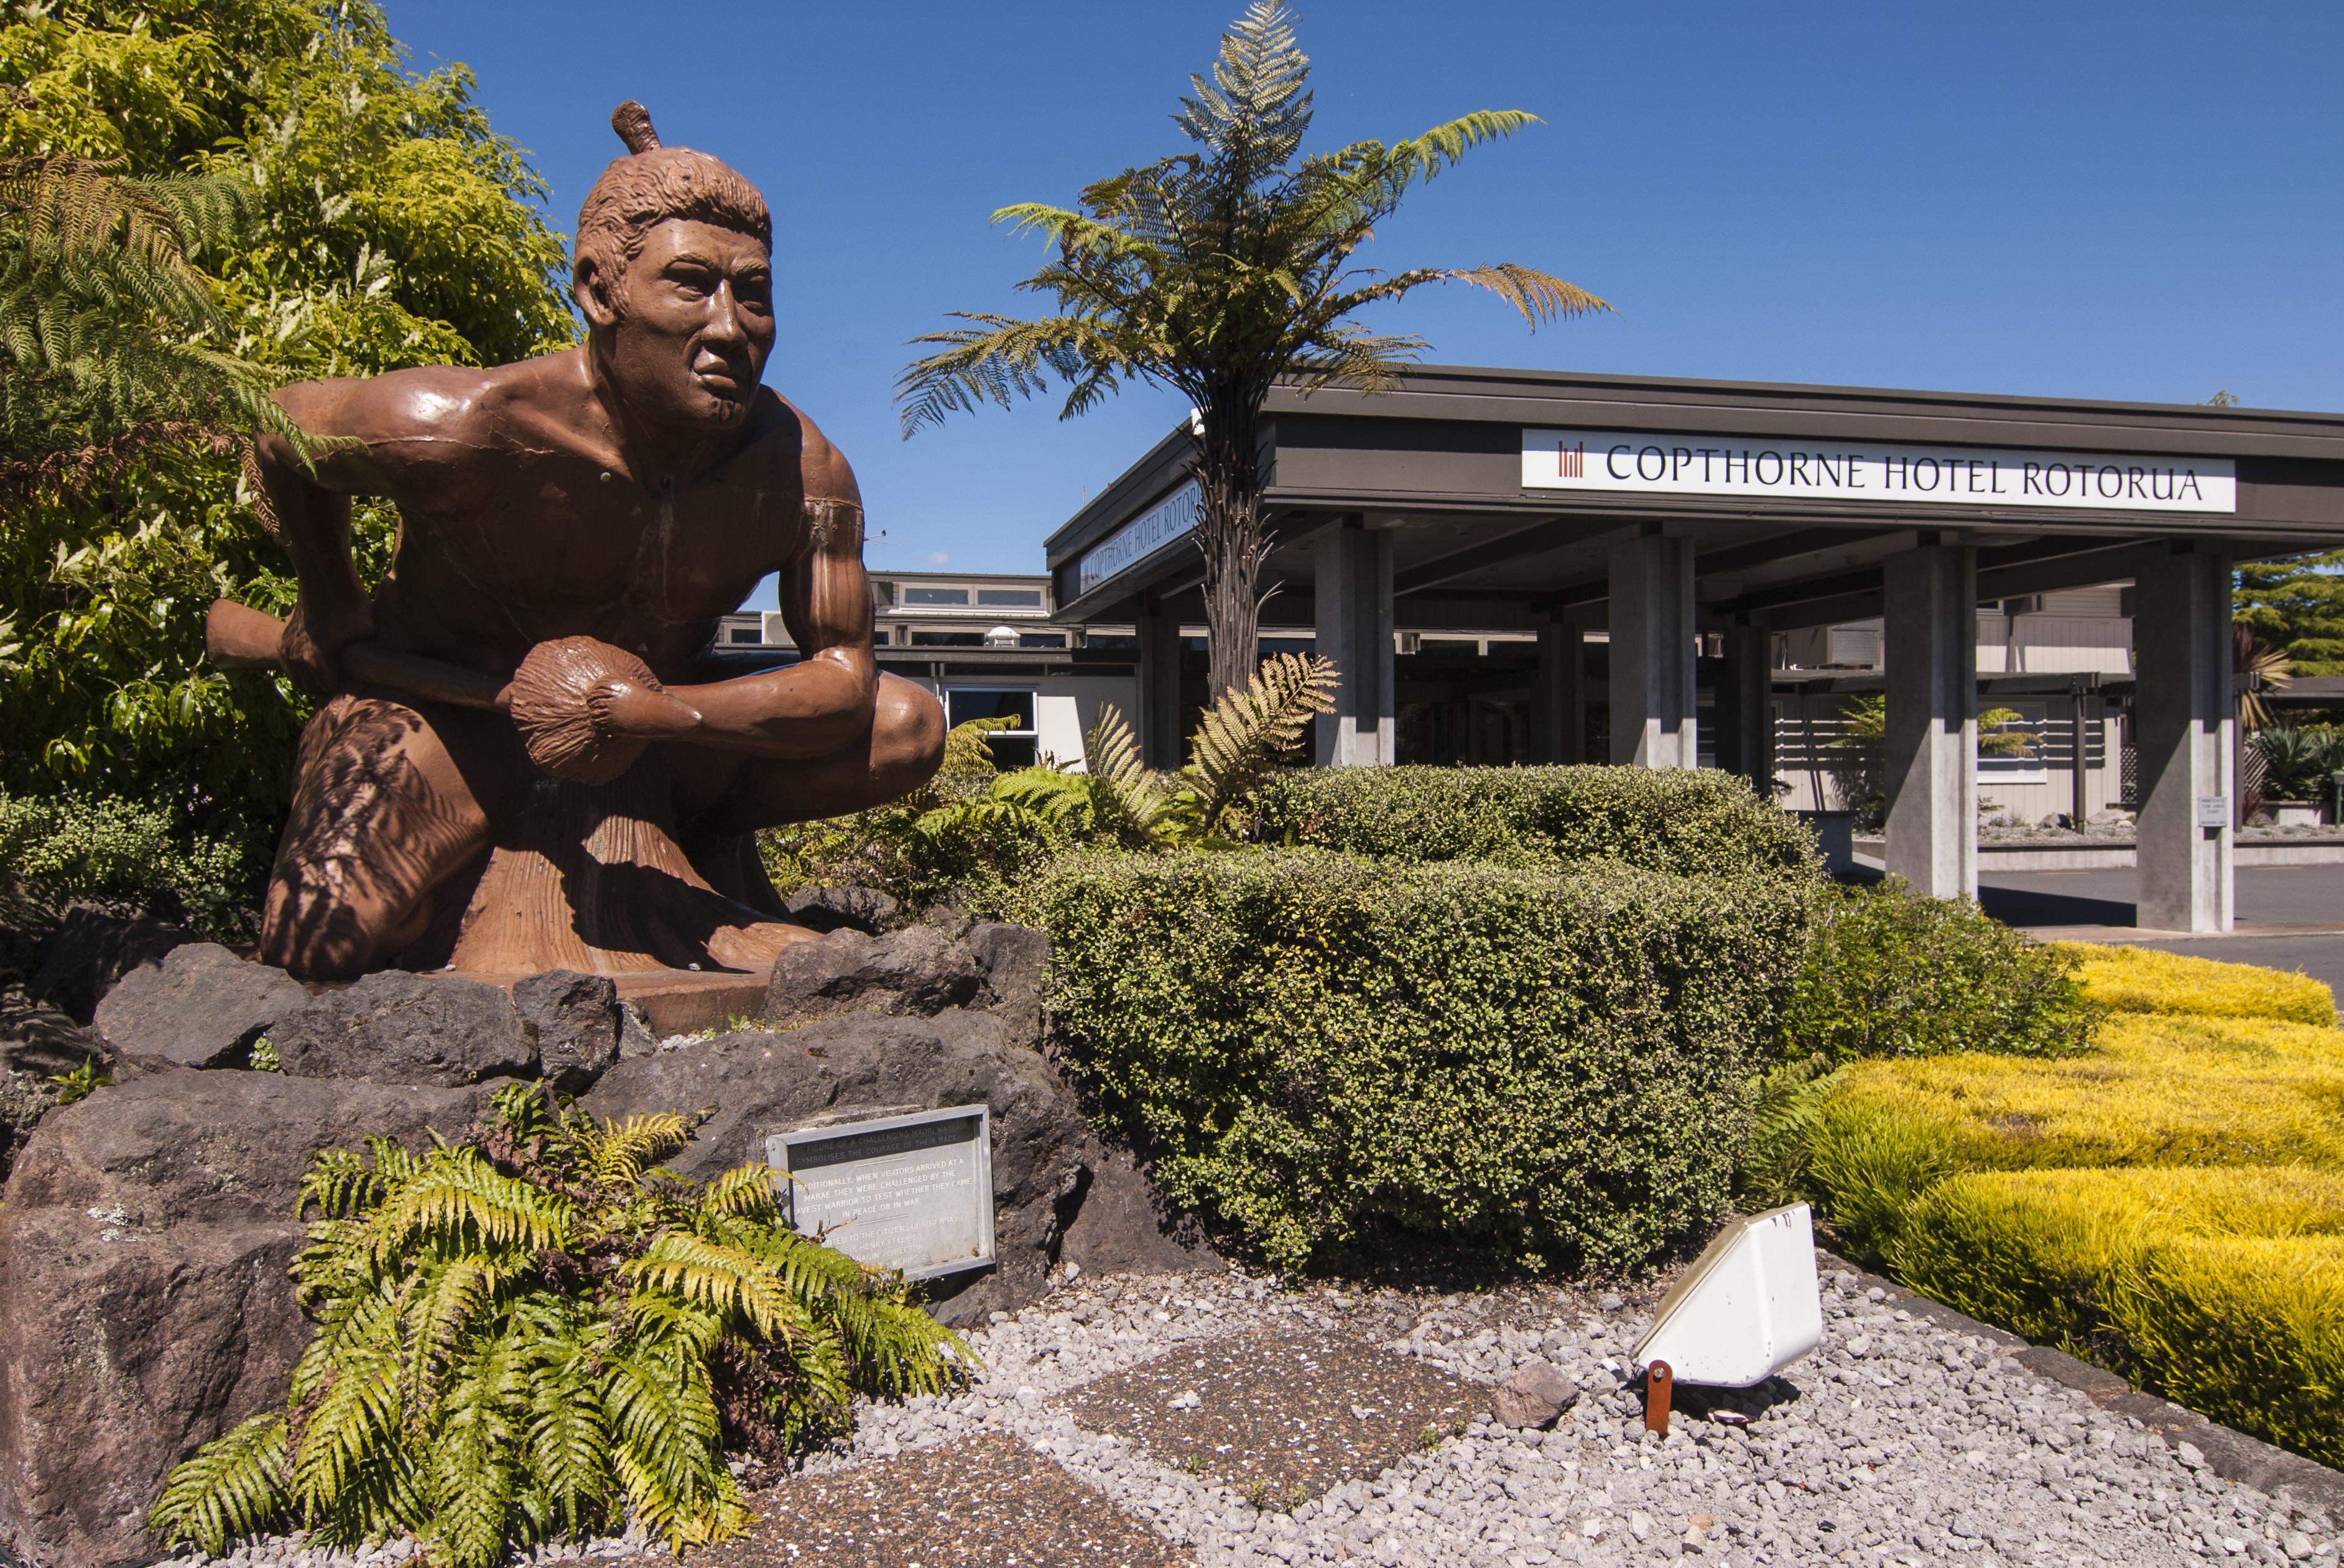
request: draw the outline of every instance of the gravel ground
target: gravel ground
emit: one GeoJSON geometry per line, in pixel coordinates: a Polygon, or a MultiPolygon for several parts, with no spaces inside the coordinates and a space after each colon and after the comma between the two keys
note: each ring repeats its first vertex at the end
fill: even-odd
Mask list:
{"type": "MultiPolygon", "coordinates": [[[[1825,1343],[1780,1379],[1735,1395],[1680,1386],[1670,1437],[1648,1436],[1623,1364],[1666,1281],[1622,1295],[1540,1286],[1459,1294],[1324,1289],[1285,1294],[1263,1279],[1236,1273],[1078,1281],[970,1336],[987,1370],[967,1392],[861,1411],[852,1447],[810,1459],[807,1476],[918,1474],[917,1468],[871,1462],[993,1433],[1015,1438],[1035,1455],[1037,1488],[1070,1475],[1207,1568],[1369,1562],[1414,1568],[1564,1563],[1629,1564],[1682,1556],[1713,1563],[2163,1564],[2238,1561],[2339,1568],[2338,1522],[2222,1480],[2132,1421],[2033,1374],[1998,1345],[1912,1316],[1844,1271],[1825,1276],[1825,1343]],[[1351,1342],[1372,1356],[1325,1356],[1312,1407],[1374,1405],[1391,1366],[1488,1385],[1533,1356],[1551,1360],[1583,1389],[1578,1405],[1549,1432],[1518,1432],[1474,1416],[1463,1430],[1281,1512],[1283,1498],[1221,1483],[1194,1452],[1150,1452],[1147,1427],[1116,1422],[1140,1440],[1082,1426],[1082,1388],[1152,1359],[1245,1332],[1351,1342]]],[[[1248,1357],[1203,1355],[1173,1398],[1199,1418],[1253,1387],[1248,1357]]],[[[278,1541],[229,1560],[239,1567],[338,1568],[351,1562],[278,1541]]],[[[764,1531],[748,1561],[803,1561],[764,1531]]],[[[595,1555],[641,1555],[631,1543],[601,1543],[595,1555]]],[[[775,1503],[807,1483],[792,1479],[773,1493],[775,1503]]],[[[1147,1379],[1114,1382],[1125,1399],[1147,1379]]]]}

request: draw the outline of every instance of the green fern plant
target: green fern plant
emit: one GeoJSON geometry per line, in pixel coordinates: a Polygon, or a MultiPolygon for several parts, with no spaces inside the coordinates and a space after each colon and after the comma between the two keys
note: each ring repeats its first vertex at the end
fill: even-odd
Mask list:
{"type": "Polygon", "coordinates": [[[1217,839],[1233,810],[1292,755],[1311,716],[1332,711],[1337,669],[1333,661],[1312,655],[1279,654],[1266,659],[1244,689],[1226,692],[1204,715],[1190,742],[1191,762],[1170,777],[1146,766],[1129,724],[1112,704],[1106,704],[1086,739],[1086,771],[1076,772],[1045,765],[1002,775],[985,792],[923,814],[914,830],[935,841],[1003,830],[1035,833],[1058,841],[1114,842],[1127,848],[1156,848],[1217,839]]]}
{"type": "Polygon", "coordinates": [[[1179,777],[1194,801],[1199,833],[1209,838],[1220,828],[1228,813],[1291,757],[1312,715],[1332,713],[1339,670],[1332,660],[1318,656],[1288,653],[1267,658],[1243,690],[1228,690],[1204,715],[1191,743],[1192,759],[1179,777]]]}
{"type": "Polygon", "coordinates": [[[852,1393],[897,1397],[941,1389],[972,1364],[963,1343],[911,1303],[902,1278],[870,1269],[783,1222],[769,1168],[748,1164],[701,1186],[659,1168],[688,1139],[689,1122],[672,1114],[603,1122],[551,1103],[539,1086],[514,1085],[496,1095],[493,1113],[462,1143],[438,1140],[419,1154],[379,1139],[364,1158],[343,1150],[319,1153],[301,1189],[301,1212],[318,1211],[294,1271],[303,1307],[318,1329],[293,1373],[286,1406],[249,1420],[174,1470],[149,1522],[158,1543],[221,1553],[231,1541],[295,1523],[338,1547],[412,1533],[449,1568],[491,1568],[538,1542],[618,1531],[631,1516],[677,1550],[729,1538],[751,1520],[726,1461],[730,1450],[776,1462],[846,1421],[852,1393]]]}

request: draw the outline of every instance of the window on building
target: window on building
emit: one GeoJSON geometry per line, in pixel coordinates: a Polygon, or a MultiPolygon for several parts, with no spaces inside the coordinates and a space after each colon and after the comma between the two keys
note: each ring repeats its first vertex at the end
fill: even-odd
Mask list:
{"type": "Polygon", "coordinates": [[[727,638],[729,643],[736,645],[757,645],[763,641],[761,628],[753,626],[735,626],[728,628],[727,638]]]}
{"type": "Polygon", "coordinates": [[[1040,608],[1043,603],[1040,589],[995,588],[982,588],[977,591],[977,603],[982,606],[1040,608]]]}
{"type": "Polygon", "coordinates": [[[1066,645],[1066,635],[1063,633],[1037,633],[1029,632],[1018,634],[1018,646],[1026,648],[1064,648],[1066,645]]]}
{"type": "Polygon", "coordinates": [[[905,586],[903,590],[902,603],[910,606],[966,606],[969,602],[969,590],[965,588],[952,588],[916,586],[905,586]]]}
{"type": "Polygon", "coordinates": [[[992,688],[950,688],[945,693],[948,725],[956,726],[979,719],[1009,720],[1004,728],[988,733],[986,738],[997,765],[1005,769],[1030,767],[1038,759],[1034,691],[992,688]]]}
{"type": "Polygon", "coordinates": [[[984,645],[984,634],[972,631],[935,631],[914,629],[910,634],[910,645],[916,647],[980,647],[984,645]]]}

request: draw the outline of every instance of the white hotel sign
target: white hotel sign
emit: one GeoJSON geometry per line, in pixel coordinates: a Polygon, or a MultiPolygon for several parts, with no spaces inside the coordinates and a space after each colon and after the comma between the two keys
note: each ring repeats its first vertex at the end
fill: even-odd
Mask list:
{"type": "Polygon", "coordinates": [[[1077,593],[1086,593],[1196,528],[1201,493],[1198,482],[1192,477],[1164,499],[1107,537],[1081,558],[1077,569],[1077,593]]]}
{"type": "Polygon", "coordinates": [[[2228,459],[2156,457],[2052,451],[1823,444],[1773,438],[1531,428],[1522,436],[1522,483],[1526,488],[1957,505],[2229,514],[2236,509],[2235,467],[2228,459]]]}

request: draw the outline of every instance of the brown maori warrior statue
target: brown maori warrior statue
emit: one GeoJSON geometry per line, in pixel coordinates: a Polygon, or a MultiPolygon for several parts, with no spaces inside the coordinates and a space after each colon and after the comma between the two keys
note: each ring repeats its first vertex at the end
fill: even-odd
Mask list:
{"type": "Polygon", "coordinates": [[[581,347],[486,371],[450,367],[288,387],[278,401],[320,445],[311,465],[279,439],[259,443],[256,477],[300,582],[298,605],[288,624],[224,601],[211,613],[211,648],[223,664],[283,666],[323,700],[301,740],[297,793],[266,898],[263,956],[304,979],[344,978],[395,963],[504,976],[555,967],[615,973],[662,968],[754,968],[807,932],[784,922],[751,842],[757,828],[850,812],[893,798],[929,779],[941,759],[944,716],[930,693],[875,668],[858,490],[847,463],[804,415],[759,382],[774,339],[768,207],[747,180],[712,156],[661,146],[642,106],[629,102],[612,118],[628,148],[589,193],[579,220],[573,291],[591,330],[581,347]],[[696,668],[720,618],[773,573],[800,662],[764,673],[706,682],[696,668]],[[349,508],[355,494],[393,500],[403,520],[389,578],[369,598],[352,563],[349,508]]]}

